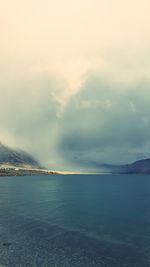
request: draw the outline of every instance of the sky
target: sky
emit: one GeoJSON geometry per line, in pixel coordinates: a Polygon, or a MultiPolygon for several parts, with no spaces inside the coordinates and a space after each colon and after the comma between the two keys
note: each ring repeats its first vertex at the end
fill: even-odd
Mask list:
{"type": "Polygon", "coordinates": [[[92,166],[93,162],[120,164],[134,161],[138,159],[150,157],[150,110],[149,106],[150,92],[150,18],[149,14],[150,4],[148,0],[128,0],[124,1],[116,0],[75,0],[58,0],[54,1],[48,0],[4,0],[0,0],[0,128],[0,140],[6,144],[23,149],[32,154],[47,167],[61,169],[77,169],[82,168],[82,163],[88,162],[92,166]]]}

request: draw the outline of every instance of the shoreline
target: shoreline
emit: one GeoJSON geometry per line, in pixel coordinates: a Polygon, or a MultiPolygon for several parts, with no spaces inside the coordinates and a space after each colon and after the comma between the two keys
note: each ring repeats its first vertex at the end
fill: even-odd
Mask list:
{"type": "Polygon", "coordinates": [[[0,177],[3,176],[19,176],[36,175],[55,175],[53,174],[60,175],[111,175],[114,173],[110,173],[94,172],[86,172],[68,171],[59,171],[55,170],[41,169],[35,169],[19,167],[5,166],[0,168],[0,177]]]}

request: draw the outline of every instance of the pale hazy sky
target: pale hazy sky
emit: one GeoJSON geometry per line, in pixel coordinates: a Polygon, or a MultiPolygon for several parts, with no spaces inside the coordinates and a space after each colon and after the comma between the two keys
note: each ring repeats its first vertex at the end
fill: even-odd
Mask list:
{"type": "MultiPolygon", "coordinates": [[[[0,91],[1,95],[0,100],[1,140],[23,147],[38,156],[40,150],[43,155],[46,147],[45,157],[49,158],[49,150],[56,151],[61,140],[63,129],[70,125],[70,121],[66,119],[66,111],[72,102],[72,96],[78,103],[78,95],[80,99],[83,91],[90,91],[95,98],[93,105],[97,105],[96,116],[106,119],[106,115],[98,106],[99,100],[102,104],[101,95],[101,85],[96,93],[94,87],[86,88],[89,80],[96,76],[94,83],[101,84],[100,80],[106,81],[107,86],[102,83],[104,87],[111,87],[117,98],[120,93],[128,95],[136,91],[139,95],[143,89],[148,93],[150,76],[150,18],[149,14],[150,4],[149,0],[128,0],[124,1],[118,0],[75,0],[52,0],[0,0],[0,91]],[[40,137],[40,149],[36,149],[39,138],[32,138],[39,125],[44,129],[37,132],[40,137]],[[25,127],[21,132],[18,126],[25,127]]],[[[132,100],[128,98],[132,112],[136,113],[136,95],[132,100]]],[[[106,103],[110,107],[113,101],[108,91],[102,105],[106,103]]],[[[81,106],[91,108],[91,94],[88,100],[80,101],[81,106]]],[[[92,110],[90,114],[96,115],[92,110]]]]}
{"type": "Polygon", "coordinates": [[[126,79],[126,76],[141,76],[148,75],[149,60],[150,58],[149,52],[150,40],[150,15],[149,17],[150,3],[148,0],[128,0],[124,1],[116,0],[75,0],[58,0],[54,1],[48,0],[5,0],[0,3],[0,31],[1,41],[0,58],[2,75],[15,79],[22,78],[22,76],[34,75],[45,72],[64,78],[68,84],[68,94],[78,90],[83,78],[87,71],[92,70],[98,70],[119,79],[118,73],[126,79]],[[127,70],[126,74],[120,73],[127,70]]]}

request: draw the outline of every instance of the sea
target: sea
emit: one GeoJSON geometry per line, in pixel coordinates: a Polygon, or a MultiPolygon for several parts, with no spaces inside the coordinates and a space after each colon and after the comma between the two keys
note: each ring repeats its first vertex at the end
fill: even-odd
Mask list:
{"type": "Polygon", "coordinates": [[[150,175],[100,175],[59,175],[37,176],[5,177],[0,177],[0,267],[105,267],[146,267],[150,266],[150,175]]]}

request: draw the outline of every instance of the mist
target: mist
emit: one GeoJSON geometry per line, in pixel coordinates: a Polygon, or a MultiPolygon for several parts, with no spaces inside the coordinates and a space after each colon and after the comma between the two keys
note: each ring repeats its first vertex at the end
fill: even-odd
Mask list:
{"type": "Polygon", "coordinates": [[[0,30],[1,40],[0,63],[0,141],[8,145],[27,151],[37,158],[45,167],[59,169],[77,169],[82,168],[82,162],[110,163],[117,164],[131,162],[138,159],[150,157],[150,144],[149,140],[150,126],[149,121],[150,77],[149,73],[150,65],[150,31],[149,27],[150,23],[149,11],[150,5],[148,1],[127,1],[121,4],[119,0],[102,1],[92,0],[84,1],[54,1],[22,1],[16,0],[10,3],[6,1],[0,4],[0,19],[1,23],[0,30]]]}

